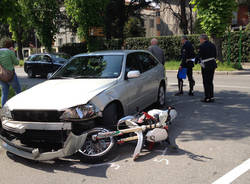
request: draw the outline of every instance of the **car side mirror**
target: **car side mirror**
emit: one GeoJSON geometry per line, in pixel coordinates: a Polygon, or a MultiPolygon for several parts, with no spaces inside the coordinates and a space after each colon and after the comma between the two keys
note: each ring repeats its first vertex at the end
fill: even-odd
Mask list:
{"type": "Polygon", "coordinates": [[[127,73],[127,77],[128,79],[137,78],[140,76],[140,71],[136,70],[132,70],[134,71],[130,71],[127,73]]]}

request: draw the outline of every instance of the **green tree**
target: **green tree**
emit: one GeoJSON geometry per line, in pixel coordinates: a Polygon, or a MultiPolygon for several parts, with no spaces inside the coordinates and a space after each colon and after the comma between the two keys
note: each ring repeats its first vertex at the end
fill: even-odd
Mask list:
{"type": "Polygon", "coordinates": [[[15,4],[16,0],[0,0],[0,22],[6,22],[7,18],[13,13],[13,4],[15,4]]]}
{"type": "Polygon", "coordinates": [[[135,17],[130,17],[128,21],[125,25],[124,31],[125,37],[144,37],[145,35],[145,29],[140,19],[135,17]]]}
{"type": "Polygon", "coordinates": [[[217,50],[218,59],[223,62],[222,51],[222,38],[225,33],[226,30],[231,23],[233,12],[236,8],[237,4],[235,0],[192,0],[192,4],[193,3],[198,14],[198,18],[200,18],[201,22],[202,29],[211,37],[216,46],[217,50]]]}
{"type": "Polygon", "coordinates": [[[7,22],[9,25],[9,29],[12,34],[12,39],[17,42],[18,51],[17,49],[19,59],[23,59],[23,55],[22,51],[23,45],[24,40],[28,37],[27,33],[29,29],[29,26],[27,22],[27,18],[24,15],[21,7],[19,3],[19,1],[15,1],[15,3],[13,3],[12,11],[13,11],[11,15],[7,18],[7,22]]]}
{"type": "Polygon", "coordinates": [[[110,0],[109,5],[108,3],[105,15],[105,30],[107,38],[108,39],[114,38],[118,38],[122,40],[123,43],[124,35],[124,28],[130,17],[135,17],[140,19],[141,15],[141,10],[144,8],[148,7],[149,5],[153,0],[152,1],[144,0],[131,0],[129,3],[124,0],[110,0]]]}
{"type": "Polygon", "coordinates": [[[44,45],[47,51],[51,52],[55,34],[58,32],[60,26],[60,22],[59,18],[61,14],[60,12],[59,5],[59,1],[51,0],[19,0],[24,11],[24,14],[27,18],[29,23],[34,29],[40,42],[44,45]]]}
{"type": "Polygon", "coordinates": [[[81,39],[83,39],[87,42],[87,46],[89,51],[96,50],[96,38],[89,35],[89,30],[93,27],[103,27],[104,25],[104,14],[106,7],[106,6],[109,1],[110,0],[65,0],[65,5],[67,14],[72,18],[73,23],[78,24],[78,28],[77,32],[81,39]]]}

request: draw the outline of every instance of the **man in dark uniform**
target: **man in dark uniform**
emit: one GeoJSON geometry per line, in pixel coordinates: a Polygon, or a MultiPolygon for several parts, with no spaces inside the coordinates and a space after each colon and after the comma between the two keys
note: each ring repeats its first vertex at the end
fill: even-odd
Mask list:
{"type": "Polygon", "coordinates": [[[204,34],[203,34],[201,35],[200,36],[200,43],[198,55],[196,58],[196,63],[199,62],[201,66],[203,82],[204,89],[205,95],[204,99],[200,100],[203,102],[214,102],[214,92],[213,81],[215,69],[217,68],[216,59],[216,49],[215,45],[208,40],[208,36],[204,34]]]}
{"type": "MultiPolygon", "coordinates": [[[[194,49],[190,41],[189,42],[187,36],[183,35],[181,41],[182,42],[181,55],[182,61],[180,65],[178,73],[182,68],[187,68],[187,74],[189,82],[189,95],[191,96],[195,95],[193,93],[193,88],[195,84],[195,82],[193,78],[193,72],[194,62],[193,60],[195,57],[194,49]]],[[[179,92],[174,95],[178,96],[183,95],[183,79],[179,77],[179,76],[177,73],[178,82],[178,86],[179,92]]]]}

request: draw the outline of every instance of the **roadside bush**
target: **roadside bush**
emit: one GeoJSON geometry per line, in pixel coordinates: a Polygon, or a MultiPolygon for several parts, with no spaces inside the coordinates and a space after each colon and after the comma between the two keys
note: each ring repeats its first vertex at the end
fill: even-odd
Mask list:
{"type": "MultiPolygon", "coordinates": [[[[155,37],[158,39],[159,43],[158,45],[164,50],[166,59],[167,61],[172,60],[180,60],[180,54],[181,44],[180,39],[181,41],[181,36],[162,36],[160,37],[155,37]]],[[[126,41],[126,49],[147,49],[150,45],[150,40],[153,38],[145,38],[139,37],[141,38],[127,38],[126,41]]],[[[250,31],[246,30],[242,32],[242,62],[250,62],[250,31]]],[[[232,32],[231,35],[231,62],[238,62],[239,50],[239,31],[235,32],[232,32]]],[[[197,53],[199,44],[199,35],[193,34],[195,35],[187,35],[189,40],[191,41],[195,49],[196,54],[197,53]]],[[[227,59],[227,53],[228,37],[226,34],[223,38],[223,46],[222,50],[224,59],[225,62],[227,59]]]]}
{"type": "MultiPolygon", "coordinates": [[[[180,56],[181,40],[181,36],[163,36],[159,37],[155,37],[158,39],[158,44],[164,51],[167,62],[169,60],[180,60],[180,56]]],[[[150,47],[150,42],[152,38],[130,38],[126,39],[126,49],[148,49],[149,45],[150,47]]],[[[188,35],[188,38],[192,43],[197,53],[197,49],[199,45],[199,35],[188,35]]]]}
{"type": "MultiPolygon", "coordinates": [[[[225,61],[227,61],[228,48],[228,44],[230,44],[231,50],[231,54],[230,61],[233,62],[238,62],[239,54],[239,45],[240,31],[236,31],[229,34],[231,34],[230,43],[228,43],[228,34],[225,35],[223,39],[223,56],[225,61]]],[[[242,54],[241,52],[242,58],[242,62],[250,62],[250,30],[246,30],[242,31],[242,54]]]]}

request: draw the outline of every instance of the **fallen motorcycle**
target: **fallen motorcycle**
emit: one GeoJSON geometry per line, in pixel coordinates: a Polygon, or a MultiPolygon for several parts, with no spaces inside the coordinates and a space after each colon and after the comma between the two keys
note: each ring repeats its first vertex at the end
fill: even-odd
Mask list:
{"type": "MultiPolygon", "coordinates": [[[[168,136],[168,127],[171,122],[177,115],[176,110],[170,107],[166,110],[162,110],[154,109],[136,116],[127,116],[119,120],[117,124],[117,131],[110,131],[109,129],[101,127],[89,128],[87,126],[85,131],[77,135],[76,132],[65,130],[61,130],[61,136],[59,135],[59,141],[61,137],[63,138],[62,147],[58,148],[53,147],[48,150],[38,146],[34,147],[25,141],[33,140],[40,141],[34,143],[44,143],[48,147],[46,140],[41,139],[37,140],[35,136],[39,136],[34,134],[34,136],[29,139],[24,139],[25,135],[29,133],[26,129],[25,124],[22,126],[8,126],[8,121],[2,122],[0,132],[0,138],[2,141],[2,147],[14,154],[28,159],[40,161],[70,156],[77,153],[82,161],[87,162],[94,163],[103,161],[111,152],[115,150],[117,144],[125,143],[125,142],[138,140],[133,156],[134,161],[139,155],[142,147],[145,142],[157,142],[167,140],[168,136]],[[63,136],[66,132],[68,136],[63,136]]],[[[46,133],[43,138],[50,138],[46,133]]]]}
{"type": "Polygon", "coordinates": [[[162,110],[154,109],[147,112],[143,112],[141,116],[127,116],[119,120],[116,131],[110,131],[105,128],[95,128],[89,131],[86,140],[84,144],[79,151],[80,154],[83,161],[93,163],[100,162],[114,150],[117,144],[121,144],[129,141],[133,141],[137,140],[137,144],[133,156],[134,161],[139,155],[145,142],[152,143],[163,141],[168,139],[168,128],[172,121],[172,120],[176,118],[177,114],[176,110],[170,106],[167,110],[162,110]],[[119,127],[124,127],[125,124],[126,129],[122,129],[119,127]]]}

